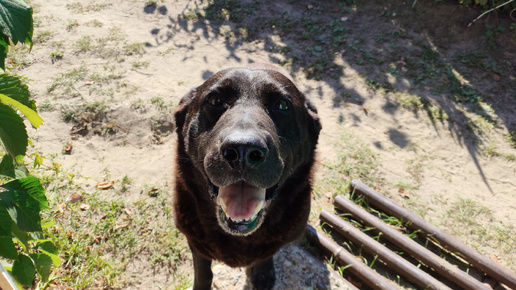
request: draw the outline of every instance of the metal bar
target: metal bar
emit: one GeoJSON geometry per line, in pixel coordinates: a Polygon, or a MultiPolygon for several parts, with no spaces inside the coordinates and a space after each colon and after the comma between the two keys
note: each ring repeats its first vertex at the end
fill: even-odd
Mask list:
{"type": "Polygon", "coordinates": [[[328,223],[340,234],[354,243],[359,245],[363,245],[364,249],[373,254],[375,254],[391,268],[417,285],[425,289],[450,289],[449,287],[432,277],[427,273],[419,269],[367,235],[354,227],[348,222],[344,220],[332,213],[323,209],[320,215],[321,220],[328,223]]]}
{"type": "Polygon", "coordinates": [[[408,237],[397,231],[386,224],[381,220],[366,211],[350,201],[338,195],[334,202],[337,207],[347,213],[350,213],[355,219],[359,220],[369,226],[374,227],[377,231],[382,232],[382,236],[401,249],[416,259],[432,268],[455,284],[465,289],[490,289],[482,283],[435,254],[408,237]]]}
{"type": "Polygon", "coordinates": [[[516,289],[516,275],[496,263],[450,235],[440,230],[413,213],[391,201],[372,189],[366,186],[356,179],[350,183],[356,192],[366,197],[369,203],[388,214],[396,217],[406,222],[410,223],[410,227],[421,230],[436,239],[439,243],[450,251],[459,253],[462,257],[474,266],[498,281],[513,289],[516,289]]]}
{"type": "Polygon", "coordinates": [[[9,274],[2,265],[0,262],[0,289],[9,290],[16,290],[18,289],[14,281],[9,274]]]}
{"type": "MultiPolygon", "coordinates": [[[[305,232],[309,239],[322,247],[334,256],[337,262],[344,265],[351,265],[348,269],[362,281],[374,289],[389,289],[393,290],[398,289],[376,272],[357,260],[355,256],[350,253],[340,246],[335,242],[323,234],[319,234],[313,227],[307,226],[305,232]]],[[[358,289],[353,286],[352,285],[353,289],[358,289]]]]}

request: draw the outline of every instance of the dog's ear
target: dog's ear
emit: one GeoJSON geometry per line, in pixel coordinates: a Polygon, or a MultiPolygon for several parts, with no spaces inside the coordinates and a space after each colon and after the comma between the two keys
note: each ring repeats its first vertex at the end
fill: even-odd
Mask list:
{"type": "Polygon", "coordinates": [[[316,107],[313,104],[310,100],[310,99],[306,98],[305,106],[307,110],[310,121],[308,125],[309,134],[317,139],[319,135],[319,133],[322,128],[318,115],[316,107]]]}
{"type": "Polygon", "coordinates": [[[176,131],[179,136],[181,136],[185,120],[188,112],[188,108],[193,99],[195,98],[196,94],[196,89],[192,89],[182,98],[178,106],[174,111],[174,119],[175,123],[176,131]]]}

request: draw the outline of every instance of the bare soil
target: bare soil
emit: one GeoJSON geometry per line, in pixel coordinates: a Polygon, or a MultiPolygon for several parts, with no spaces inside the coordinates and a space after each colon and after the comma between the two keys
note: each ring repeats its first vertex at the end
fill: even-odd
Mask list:
{"type": "MultiPolygon", "coordinates": [[[[318,152],[320,166],[315,184],[312,224],[318,226],[317,215],[321,208],[331,209],[330,199],[337,194],[347,194],[341,185],[357,178],[489,256],[516,272],[516,218],[516,60],[516,30],[507,13],[492,13],[467,28],[468,23],[480,14],[479,9],[458,6],[454,1],[418,1],[413,9],[411,1],[369,1],[352,5],[345,1],[164,1],[150,6],[151,1],[61,0],[32,0],[35,20],[35,46],[30,54],[20,54],[13,62],[13,72],[25,77],[45,122],[41,128],[30,132],[35,144],[33,150],[62,165],[61,169],[74,174],[84,192],[91,192],[100,180],[115,180],[117,185],[127,175],[134,181],[128,192],[111,197],[133,201],[141,197],[141,188],[157,185],[166,187],[172,183],[174,128],[171,112],[186,92],[220,69],[258,62],[274,63],[284,67],[292,74],[302,91],[311,96],[317,106],[323,127],[318,152]],[[351,164],[356,168],[367,165],[363,172],[337,170],[335,165],[351,164]],[[63,147],[72,142],[72,151],[63,152],[63,147]],[[369,155],[361,159],[358,152],[365,152],[369,155]]],[[[297,246],[291,246],[277,254],[278,289],[340,289],[345,285],[324,266],[303,253],[297,246]]],[[[139,289],[184,287],[180,276],[192,281],[191,261],[187,259],[174,270],[156,267],[147,256],[136,256],[127,266],[124,288],[139,289]]],[[[214,265],[215,287],[219,289],[246,288],[243,270],[214,265]]]]}

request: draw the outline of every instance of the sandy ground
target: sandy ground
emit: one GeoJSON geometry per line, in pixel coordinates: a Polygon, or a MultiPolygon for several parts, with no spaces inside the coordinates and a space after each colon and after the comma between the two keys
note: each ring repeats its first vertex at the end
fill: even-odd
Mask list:
{"type": "MultiPolygon", "coordinates": [[[[174,139],[171,111],[185,93],[218,70],[258,62],[281,62],[287,58],[272,47],[293,43],[272,32],[267,38],[253,34],[245,41],[236,40],[223,31],[235,29],[235,24],[230,20],[215,23],[187,20],[190,11],[205,2],[172,1],[158,2],[158,9],[145,6],[145,1],[82,1],[32,0],[35,10],[35,44],[26,67],[16,70],[25,77],[46,121],[40,129],[30,132],[36,146],[33,150],[62,165],[63,170],[76,174],[86,192],[102,179],[119,181],[126,175],[134,180],[134,188],[171,183],[174,139]],[[75,122],[62,120],[67,113],[96,103],[104,106],[103,114],[80,118],[75,122]],[[63,147],[70,142],[74,145],[71,154],[63,154],[63,147]]],[[[484,110],[496,120],[481,128],[482,134],[468,131],[467,124],[478,117],[444,95],[434,94],[423,85],[415,87],[407,76],[385,80],[399,91],[430,98],[451,117],[447,120],[434,120],[423,110],[411,110],[398,105],[392,92],[371,89],[369,79],[381,69],[371,65],[358,66],[354,61],[356,54],[349,43],[360,36],[362,47],[419,57],[423,54],[416,44],[435,45],[443,59],[450,60],[455,53],[476,44],[475,35],[480,28],[464,29],[463,21],[477,14],[472,10],[465,14],[435,15],[431,13],[446,13],[441,9],[419,9],[417,15],[422,21],[406,26],[403,21],[413,17],[408,6],[396,1],[392,6],[372,5],[340,15],[327,7],[329,16],[341,22],[352,32],[340,55],[332,61],[332,69],[342,70],[342,75],[335,79],[323,74],[321,79],[307,78],[301,65],[288,66],[301,90],[311,96],[317,106],[323,126],[319,149],[321,168],[316,182],[323,189],[328,164],[339,160],[341,145],[346,138],[375,153],[377,182],[372,186],[468,243],[472,238],[464,231],[454,228],[463,226],[450,219],[464,200],[489,209],[489,217],[472,217],[475,222],[489,229],[500,227],[513,234],[516,224],[516,163],[503,156],[516,153],[504,137],[516,128],[515,63],[514,38],[495,51],[508,63],[497,76],[461,70],[459,74],[483,94],[492,97],[484,110]],[[389,27],[393,30],[403,27],[406,36],[378,45],[374,27],[389,27]],[[451,19],[448,30],[430,25],[436,16],[451,19]],[[485,148],[491,144],[501,154],[487,155],[485,148]],[[399,187],[405,187],[410,196],[409,200],[399,195],[399,187]],[[384,16],[381,11],[388,11],[390,16],[384,16]]],[[[503,265],[515,271],[515,253],[505,257],[498,245],[472,243],[481,253],[495,255],[503,265]]],[[[295,13],[303,13],[317,5],[303,2],[285,5],[295,13]]],[[[137,277],[135,281],[167,281],[170,277],[137,277]]],[[[403,57],[394,60],[386,59],[402,72],[405,66],[403,57]]],[[[324,198],[315,203],[314,210],[329,206],[324,198]]],[[[140,190],[130,190],[125,198],[135,200],[140,190]]],[[[514,234],[504,242],[514,244],[514,234]]]]}

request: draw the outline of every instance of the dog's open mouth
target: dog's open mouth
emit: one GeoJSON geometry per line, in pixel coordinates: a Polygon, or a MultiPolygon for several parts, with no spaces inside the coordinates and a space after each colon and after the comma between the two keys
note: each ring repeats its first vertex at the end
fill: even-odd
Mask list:
{"type": "Polygon", "coordinates": [[[277,186],[268,189],[256,187],[244,181],[240,181],[233,184],[223,187],[218,188],[210,183],[210,190],[218,205],[218,210],[217,214],[220,225],[227,231],[232,234],[241,235],[248,235],[255,231],[262,223],[264,216],[264,212],[269,200],[273,197],[277,186]]]}

